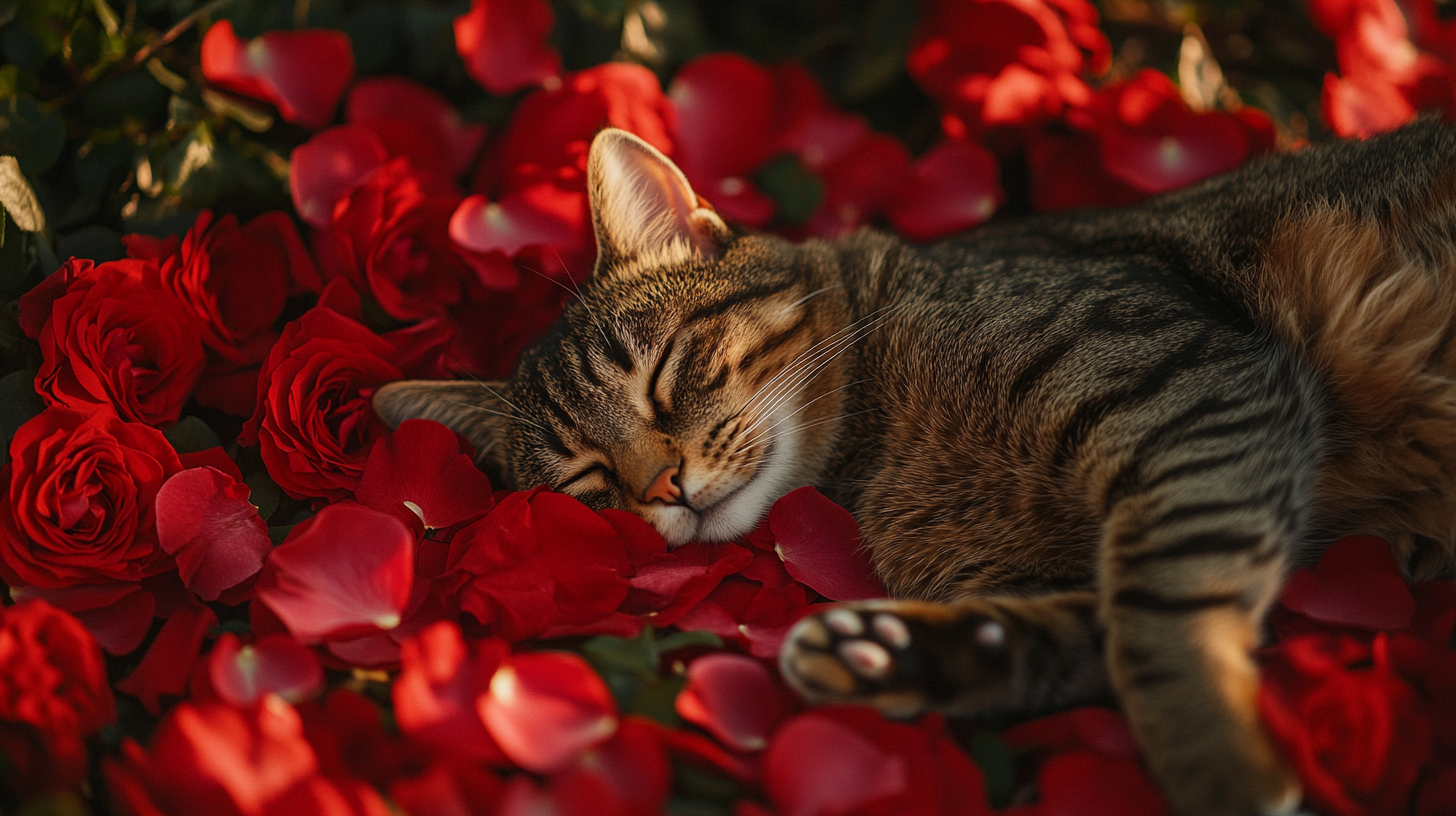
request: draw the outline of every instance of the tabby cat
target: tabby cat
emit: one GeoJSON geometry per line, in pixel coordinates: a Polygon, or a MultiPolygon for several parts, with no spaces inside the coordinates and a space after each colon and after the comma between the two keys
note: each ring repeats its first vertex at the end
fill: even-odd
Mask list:
{"type": "Polygon", "coordinates": [[[805,620],[793,630],[780,658],[784,676],[810,700],[864,702],[896,716],[930,709],[962,714],[1043,710],[1115,693],[1175,811],[1187,815],[1287,812],[1299,806],[1299,784],[1264,732],[1256,709],[1257,669],[1250,655],[1285,576],[1339,533],[1384,535],[1413,579],[1451,574],[1456,518],[1456,132],[1429,121],[1386,136],[1279,155],[1136,208],[1040,217],[921,247],[873,230],[800,244],[730,228],[665,156],[625,131],[604,130],[591,145],[588,177],[599,254],[592,280],[544,340],[526,353],[509,383],[401,382],[379,390],[374,406],[392,424],[416,415],[440,420],[475,440],[484,466],[507,485],[550,484],[595,508],[628,508],[652,523],[670,543],[729,539],[751,530],[779,495],[811,483],[855,513],[878,572],[896,600],[846,605],[805,620]]]}

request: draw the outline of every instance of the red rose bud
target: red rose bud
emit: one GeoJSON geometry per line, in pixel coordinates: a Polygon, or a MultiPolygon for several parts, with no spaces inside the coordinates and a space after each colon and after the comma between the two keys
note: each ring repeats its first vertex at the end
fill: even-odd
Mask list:
{"type": "Polygon", "coordinates": [[[314,130],[322,128],[332,120],[338,102],[353,76],[355,67],[349,38],[341,32],[321,29],[298,31],[271,31],[249,41],[242,41],[235,35],[231,21],[223,19],[209,27],[201,45],[201,66],[205,80],[222,89],[274,105],[283,119],[314,130]]]}
{"type": "Polygon", "coordinates": [[[1379,634],[1370,650],[1347,636],[1317,635],[1287,639],[1270,648],[1261,676],[1259,704],[1265,724],[1301,778],[1306,799],[1315,810],[1337,816],[1404,813],[1421,768],[1431,757],[1431,718],[1412,687],[1390,668],[1384,634],[1379,634]]]}
{"type": "Polygon", "coordinates": [[[584,751],[602,743],[618,729],[616,705],[605,684],[586,661],[574,653],[542,652],[515,655],[498,669],[491,678],[487,694],[479,700],[478,710],[490,733],[508,757],[524,769],[546,774],[565,765],[584,751]]]}
{"type": "Polygon", "coordinates": [[[628,595],[630,565],[624,543],[612,525],[570,496],[540,490],[507,495],[483,518],[458,530],[451,539],[448,565],[437,585],[494,635],[512,642],[533,638],[559,637],[601,631],[595,627],[614,613],[628,595]]]}
{"type": "Polygon", "coordinates": [[[546,41],[554,23],[551,7],[545,0],[474,0],[469,12],[455,19],[454,26],[456,48],[472,78],[493,94],[502,95],[537,84],[560,73],[561,57],[546,41]]]}
{"type": "Polygon", "coordinates": [[[400,624],[413,582],[416,541],[414,533],[395,517],[353,503],[328,505],[316,515],[295,526],[285,541],[270,553],[256,588],[257,597],[281,619],[291,633],[304,644],[349,640],[392,629],[400,624]]]}

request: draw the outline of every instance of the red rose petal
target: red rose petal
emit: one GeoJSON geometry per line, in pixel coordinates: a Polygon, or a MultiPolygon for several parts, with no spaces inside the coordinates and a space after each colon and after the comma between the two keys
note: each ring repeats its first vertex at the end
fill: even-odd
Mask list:
{"type": "Polygon", "coordinates": [[[208,30],[201,47],[201,68],[207,81],[227,90],[276,105],[283,119],[311,129],[323,128],[331,120],[338,102],[354,73],[354,61],[348,37],[341,32],[321,29],[297,31],[271,31],[245,43],[236,36],[230,21],[221,19],[208,30]]]}
{"type": "Polygon", "coordinates": [[[1070,711],[1039,718],[1014,727],[1002,735],[1007,744],[1016,749],[1029,748],[1057,752],[1084,749],[1090,749],[1107,756],[1133,759],[1139,756],[1139,750],[1124,715],[1109,709],[1094,707],[1085,707],[1070,711]]]}
{"type": "Polygon", "coordinates": [[[769,736],[792,709],[784,690],[759,660],[731,653],[714,653],[697,658],[688,666],[686,686],[676,699],[675,708],[683,718],[706,729],[726,745],[741,751],[757,751],[767,747],[769,736]]]}
{"type": "Polygon", "coordinates": [[[350,91],[345,106],[345,118],[349,123],[366,125],[377,134],[391,155],[405,155],[418,167],[437,171],[452,177],[466,170],[474,159],[485,136],[485,126],[477,124],[466,125],[449,100],[431,88],[401,77],[385,76],[360,80],[350,91]]]}
{"type": "Polygon", "coordinates": [[[455,19],[454,26],[456,46],[470,76],[491,93],[502,95],[536,84],[561,72],[561,56],[545,41],[554,24],[554,14],[546,0],[474,0],[469,12],[455,19]]]}
{"type": "Polygon", "coordinates": [[[321,132],[292,151],[290,163],[290,188],[294,204],[300,218],[312,226],[323,229],[332,224],[351,193],[379,168],[389,161],[389,152],[373,130],[359,125],[344,125],[321,132]]]}
{"type": "Polygon", "coordinates": [[[1104,756],[1084,751],[1073,751],[1054,756],[1041,768],[1038,778],[1040,797],[1038,813],[1048,816],[1101,816],[1115,812],[1121,816],[1165,816],[1169,811],[1161,795],[1135,759],[1104,756]]]}
{"type": "Polygon", "coordinates": [[[979,143],[948,139],[942,141],[913,163],[905,185],[894,204],[887,208],[887,214],[897,231],[912,241],[929,241],[969,228],[986,221],[1005,200],[999,181],[999,167],[993,154],[979,143]]]}
{"type": "Polygon", "coordinates": [[[720,191],[714,183],[724,178],[750,175],[772,156],[776,149],[775,138],[781,125],[775,118],[776,87],[773,73],[737,53],[705,54],[678,69],[667,92],[677,108],[679,116],[677,161],[695,188],[706,185],[700,192],[716,204],[720,191]]]}
{"type": "Polygon", "coordinates": [[[776,550],[784,562],[785,567],[793,577],[826,597],[838,601],[850,601],[886,597],[886,590],[875,575],[867,552],[862,548],[858,526],[849,512],[829,500],[812,487],[803,487],[790,492],[778,500],[770,510],[768,521],[776,539],[776,550]]]}
{"type": "Polygon", "coordinates": [[[355,495],[361,504],[404,518],[416,517],[429,529],[443,529],[486,512],[494,505],[492,489],[488,477],[473,465],[473,449],[453,431],[436,422],[425,420],[406,420],[393,433],[377,441],[371,450],[355,495]]]}
{"type": "Polygon", "coordinates": [[[867,808],[873,803],[904,792],[909,777],[904,759],[882,749],[848,726],[828,716],[812,712],[796,717],[778,730],[762,758],[764,789],[782,816],[816,816],[833,813],[850,813],[867,808]]]}
{"type": "Polygon", "coordinates": [[[113,655],[128,655],[142,644],[154,619],[157,605],[155,596],[137,584],[82,584],[56,589],[21,586],[13,587],[10,592],[12,599],[18,603],[30,598],[41,599],[79,619],[107,653],[113,655]]]}
{"type": "Polygon", "coordinates": [[[392,689],[395,711],[400,730],[416,742],[442,753],[485,762],[497,762],[504,758],[478,713],[477,702],[488,690],[491,678],[508,656],[508,648],[503,641],[492,639],[477,640],[469,649],[454,622],[440,622],[430,626],[401,646],[402,670],[392,689]]]}
{"type": "Polygon", "coordinates": [[[168,479],[157,493],[157,530],[160,547],[176,557],[181,578],[190,590],[206,601],[216,601],[224,590],[238,585],[258,572],[272,547],[266,524],[249,501],[250,489],[224,472],[211,467],[198,467],[181,471],[168,479]]]}
{"type": "Polygon", "coordinates": [[[536,245],[573,244],[578,237],[578,226],[584,222],[582,212],[586,205],[585,196],[578,192],[565,190],[553,184],[537,184],[509,193],[493,203],[481,195],[470,196],[461,202],[450,219],[450,236],[457,245],[471,252],[500,252],[508,256],[514,256],[527,246],[536,245]]]}
{"type": "Polygon", "coordinates": [[[257,596],[275,612],[296,638],[307,645],[332,640],[346,640],[393,628],[399,624],[409,596],[414,573],[415,535],[394,517],[360,505],[341,503],[327,506],[315,516],[295,526],[285,541],[270,554],[257,586],[257,596]]]}
{"type": "Polygon", "coordinates": [[[616,705],[604,682],[584,659],[573,653],[545,652],[516,655],[497,671],[490,681],[488,693],[478,702],[480,716],[499,746],[515,763],[528,770],[545,774],[562,766],[582,752],[607,740],[617,729],[616,705]]]}
{"type": "Polygon", "coordinates": [[[243,644],[232,633],[223,633],[208,656],[208,673],[214,689],[223,700],[239,706],[250,706],[268,694],[275,694],[292,703],[297,703],[317,693],[323,688],[324,678],[322,667],[314,652],[286,635],[267,635],[249,644],[243,644]]]}
{"type": "Polygon", "coordinates": [[[138,697],[149,712],[155,715],[160,711],[159,697],[165,694],[180,696],[185,693],[192,670],[199,657],[202,644],[208,630],[218,624],[218,619],[211,609],[195,601],[173,611],[134,671],[115,685],[116,689],[138,697]]]}
{"type": "Polygon", "coordinates": [[[1385,541],[1372,536],[1352,536],[1339,540],[1325,552],[1317,566],[1296,572],[1285,586],[1282,597],[1284,606],[1322,622],[1371,630],[1404,629],[1412,623],[1416,609],[1415,600],[1385,541]]]}

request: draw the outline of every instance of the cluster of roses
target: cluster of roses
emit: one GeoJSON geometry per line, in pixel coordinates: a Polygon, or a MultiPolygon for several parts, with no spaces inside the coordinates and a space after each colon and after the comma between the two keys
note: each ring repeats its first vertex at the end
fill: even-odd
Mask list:
{"type": "Polygon", "coordinates": [[[1335,42],[1339,73],[1326,75],[1321,108],[1326,122],[1338,135],[1363,137],[1393,129],[1410,120],[1421,110],[1436,109],[1450,113],[1456,110],[1456,27],[1441,3],[1430,0],[1310,0],[1309,9],[1317,26],[1335,42]]]}
{"type": "MultiPolygon", "coordinates": [[[[908,237],[930,238],[984,221],[1002,200],[989,143],[1024,136],[1041,205],[1143,196],[1231,166],[1268,145],[1268,124],[1255,112],[1191,112],[1162,75],[1143,74],[1093,93],[1084,76],[1105,66],[1108,47],[1084,1],[927,3],[909,69],[945,110],[946,139],[919,158],[834,104],[805,70],[713,54],[683,66],[665,91],[645,68],[615,63],[567,74],[544,39],[552,20],[545,2],[478,0],[454,29],[469,74],[494,94],[531,87],[491,145],[438,93],[398,77],[354,78],[347,37],[332,31],[273,32],[241,42],[225,20],[210,27],[202,43],[202,72],[214,86],[275,106],[281,117],[316,132],[292,154],[291,189],[307,241],[286,212],[242,222],[204,212],[182,239],[127,236],[123,261],[70,260],[20,301],[20,326],[43,357],[34,387],[46,407],[16,432],[0,480],[0,575],[18,604],[0,610],[0,784],[19,796],[80,788],[89,771],[87,740],[117,718],[117,690],[159,718],[145,745],[124,738],[103,763],[107,791],[118,810],[140,814],[657,813],[674,797],[706,797],[745,816],[839,814],[1164,813],[1120,715],[1086,708],[975,736],[975,762],[939,717],[898,724],[856,707],[801,709],[771,663],[787,628],[820,602],[879,596],[849,514],[809,488],[786,495],[743,542],[674,548],[635,515],[594,511],[551,491],[498,492],[474,466],[471,446],[438,424],[411,420],[391,432],[368,408],[372,389],[399,378],[505,374],[522,345],[541,333],[593,258],[583,165],[590,137],[608,123],[633,131],[679,162],[699,192],[733,221],[797,235],[836,235],[881,215],[908,237]],[[237,432],[240,447],[216,444],[221,430],[237,432]]],[[[1440,812],[1456,781],[1455,587],[1446,582],[1407,587],[1378,545],[1343,542],[1291,583],[1268,660],[1264,715],[1306,780],[1312,802],[1333,812],[1440,812]]]]}
{"type": "Polygon", "coordinates": [[[1109,40],[1097,27],[1097,11],[1085,0],[933,0],[926,4],[906,61],[910,75],[942,109],[942,129],[951,139],[982,139],[1002,153],[1024,151],[1030,176],[1030,199],[1039,210],[1128,204],[1234,168],[1275,146],[1275,129],[1267,114],[1250,106],[1213,111],[1209,100],[1194,95],[1195,110],[1166,75],[1148,68],[1093,90],[1086,80],[1106,73],[1111,61],[1109,40]]]}

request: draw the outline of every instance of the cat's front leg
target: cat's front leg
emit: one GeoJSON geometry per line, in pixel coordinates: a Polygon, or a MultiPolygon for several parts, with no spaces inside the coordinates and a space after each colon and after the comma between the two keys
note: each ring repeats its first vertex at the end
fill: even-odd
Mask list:
{"type": "Polygon", "coordinates": [[[892,716],[907,716],[929,710],[967,714],[1043,710],[1107,697],[1109,688],[1101,656],[1102,628],[1096,617],[1097,596],[1090,592],[1066,592],[1030,598],[979,598],[948,604],[907,601],[872,601],[837,606],[804,619],[791,630],[780,656],[782,675],[808,700],[820,703],[850,702],[870,705],[892,716]]]}

